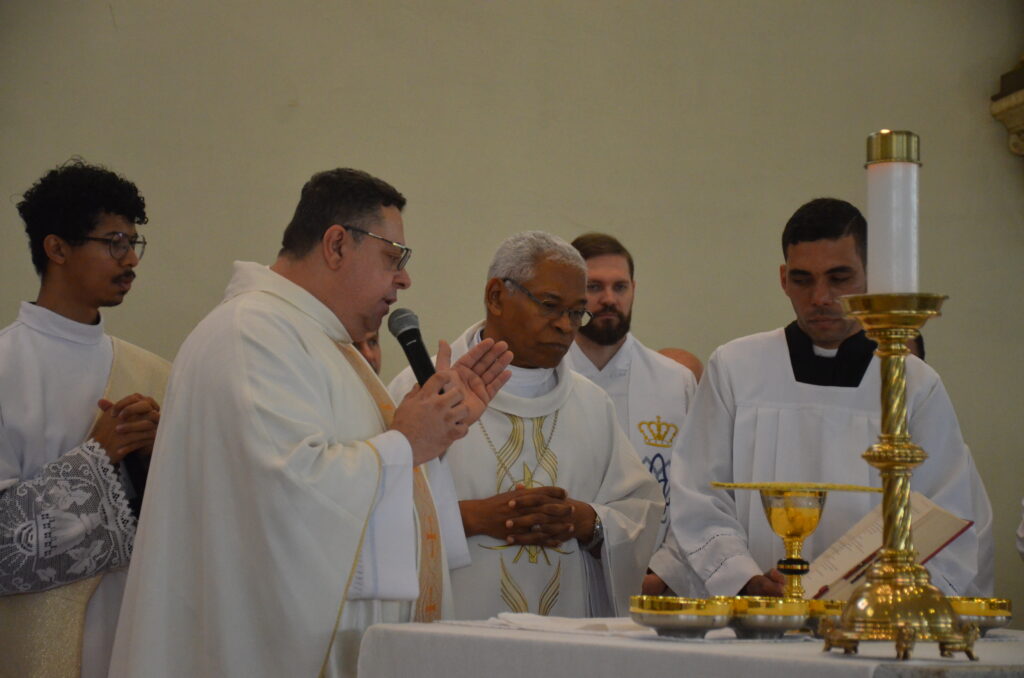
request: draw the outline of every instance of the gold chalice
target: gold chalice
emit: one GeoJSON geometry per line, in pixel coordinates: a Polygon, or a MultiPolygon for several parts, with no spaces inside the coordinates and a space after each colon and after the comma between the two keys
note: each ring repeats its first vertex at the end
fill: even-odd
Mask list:
{"type": "Polygon", "coordinates": [[[766,518],[773,531],[782,538],[786,554],[777,564],[777,568],[785,577],[784,598],[802,600],[806,597],[801,577],[808,573],[810,565],[802,556],[803,541],[818,527],[828,491],[880,492],[878,488],[863,486],[808,482],[804,483],[776,482],[752,483],[729,483],[713,482],[711,486],[724,489],[759,490],[766,518]]]}

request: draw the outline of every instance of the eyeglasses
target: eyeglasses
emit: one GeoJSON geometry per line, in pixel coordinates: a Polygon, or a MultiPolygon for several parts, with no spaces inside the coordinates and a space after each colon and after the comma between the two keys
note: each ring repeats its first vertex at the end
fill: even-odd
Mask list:
{"type": "Polygon", "coordinates": [[[593,315],[585,309],[567,309],[551,301],[543,301],[534,296],[528,289],[516,281],[505,277],[502,282],[521,292],[537,305],[543,317],[553,320],[558,320],[565,314],[574,326],[578,327],[587,326],[593,315]]]}
{"type": "Polygon", "coordinates": [[[395,268],[396,271],[403,270],[410,258],[412,253],[412,249],[405,245],[391,240],[357,227],[345,226],[346,230],[358,232],[384,242],[393,246],[400,250],[400,255],[395,268]]]}
{"type": "Polygon", "coordinates": [[[135,235],[131,236],[122,232],[115,232],[108,236],[104,237],[83,237],[81,240],[103,242],[108,243],[109,253],[116,260],[121,260],[128,254],[129,250],[134,250],[137,257],[141,260],[145,250],[147,242],[144,237],[135,235]]]}

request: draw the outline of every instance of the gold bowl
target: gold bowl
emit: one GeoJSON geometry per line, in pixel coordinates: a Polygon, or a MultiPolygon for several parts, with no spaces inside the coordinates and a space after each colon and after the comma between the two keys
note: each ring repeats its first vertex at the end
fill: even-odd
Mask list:
{"type": "Polygon", "coordinates": [[[734,629],[738,638],[763,640],[781,638],[787,631],[800,629],[804,627],[809,615],[809,602],[804,600],[768,597],[738,596],[733,598],[733,618],[730,624],[734,629]]]}
{"type": "Polygon", "coordinates": [[[809,615],[807,620],[806,627],[810,629],[813,636],[817,638],[823,637],[819,634],[819,628],[821,620],[828,618],[837,623],[840,619],[845,605],[845,601],[839,600],[813,599],[808,601],[809,609],[809,615]]]}
{"type": "Polygon", "coordinates": [[[639,624],[654,628],[659,635],[683,638],[703,638],[709,630],[726,627],[733,612],[733,598],[717,597],[705,599],[664,596],[641,596],[631,596],[630,611],[632,619],[639,624]]]}
{"type": "Polygon", "coordinates": [[[974,597],[947,597],[948,601],[963,624],[976,624],[982,637],[991,629],[1007,626],[1012,618],[1012,605],[1010,599],[974,597]]]}

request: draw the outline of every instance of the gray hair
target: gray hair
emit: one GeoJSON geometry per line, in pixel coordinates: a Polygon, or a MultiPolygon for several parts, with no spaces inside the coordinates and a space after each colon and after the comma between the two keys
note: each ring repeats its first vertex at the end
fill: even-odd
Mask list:
{"type": "Polygon", "coordinates": [[[586,276],[587,268],[585,261],[578,251],[562,238],[542,231],[525,231],[511,236],[501,243],[496,251],[488,270],[488,280],[495,278],[503,280],[510,279],[520,283],[528,281],[534,276],[536,263],[548,259],[575,267],[586,276]]]}

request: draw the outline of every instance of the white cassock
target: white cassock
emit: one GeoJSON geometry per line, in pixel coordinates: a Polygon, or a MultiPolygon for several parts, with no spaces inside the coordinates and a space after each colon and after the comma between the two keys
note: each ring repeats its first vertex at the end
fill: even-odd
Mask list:
{"type": "Polygon", "coordinates": [[[591,380],[607,392],[614,404],[617,418],[636,452],[661,487],[666,504],[662,515],[656,550],[648,566],[678,595],[691,595],[694,583],[693,574],[669,529],[670,490],[669,473],[672,458],[681,441],[679,433],[696,392],[697,380],[688,368],[646,347],[630,333],[621,347],[603,369],[597,369],[575,341],[564,359],[569,367],[591,380]]]}
{"type": "MultiPolygon", "coordinates": [[[[880,382],[878,358],[873,356],[858,387],[820,386],[796,382],[783,328],[738,339],[718,348],[709,361],[683,431],[682,447],[672,466],[672,527],[684,552],[711,595],[735,595],[752,576],[771,570],[784,555],[782,540],[771,531],[764,516],[759,495],[754,491],[727,491],[710,488],[710,482],[814,481],[880,486],[879,473],[862,459],[863,451],[876,442],[880,429],[880,382]]],[[[927,452],[930,458],[913,472],[912,487],[957,516],[975,521],[973,525],[927,564],[934,584],[951,595],[990,595],[993,583],[992,570],[991,507],[969,451],[964,443],[951,402],[936,372],[914,356],[906,357],[909,427],[913,441],[927,452]]],[[[829,493],[819,527],[805,542],[804,557],[811,561],[880,501],[878,494],[834,492],[829,493]]]]}
{"type": "MultiPolygon", "coordinates": [[[[564,488],[569,497],[592,505],[603,523],[605,539],[599,560],[582,550],[574,538],[555,548],[511,546],[488,536],[463,537],[463,549],[448,548],[456,619],[484,619],[505,611],[574,617],[628,615],[629,595],[637,595],[656,539],[663,504],[659,487],[640,462],[615,419],[612,403],[602,390],[561,363],[551,376],[554,388],[533,398],[509,394],[508,384],[495,396],[486,412],[465,437],[450,447],[445,457],[459,499],[481,499],[512,490],[520,482],[529,487],[556,486],[564,488]]],[[[455,360],[479,340],[480,323],[468,329],[452,346],[452,356],[455,360]]],[[[415,382],[410,370],[405,370],[389,386],[394,397],[408,391],[415,382]]],[[[541,374],[552,370],[520,370],[541,374]]]]}
{"type": "Polygon", "coordinates": [[[339,319],[310,293],[262,265],[238,261],[224,299],[190,334],[176,358],[163,414],[114,649],[111,676],[179,677],[353,675],[363,629],[377,621],[408,621],[417,594],[418,535],[412,497],[412,458],[408,440],[397,431],[386,431],[380,409],[361,377],[338,349],[351,341],[339,319]]]}
{"type": "Polygon", "coordinates": [[[160,400],[170,363],[159,357],[106,335],[103,324],[84,325],[34,304],[22,303],[16,322],[0,331],[0,582],[0,595],[29,594],[62,588],[60,596],[71,608],[39,597],[17,596],[0,601],[0,645],[5,647],[3,660],[10,668],[14,651],[36,652],[42,646],[50,656],[20,657],[40,671],[58,661],[81,662],[81,675],[87,678],[106,676],[135,530],[135,519],[125,495],[133,492],[122,471],[111,465],[105,451],[88,437],[100,412],[96,402],[103,396],[117,401],[129,392],[111,392],[112,365],[121,360],[157,377],[145,382],[161,392],[143,393],[160,400]],[[51,620],[49,611],[76,609],[85,608],[84,625],[76,637],[39,639],[32,636],[53,623],[62,628],[74,626],[68,619],[51,620]],[[46,614],[35,614],[41,603],[46,614]]]}

